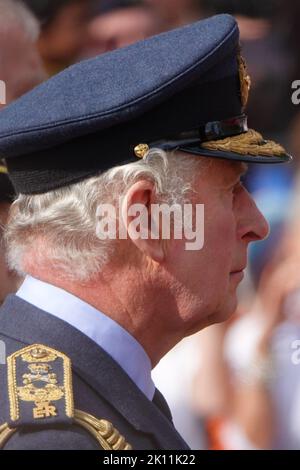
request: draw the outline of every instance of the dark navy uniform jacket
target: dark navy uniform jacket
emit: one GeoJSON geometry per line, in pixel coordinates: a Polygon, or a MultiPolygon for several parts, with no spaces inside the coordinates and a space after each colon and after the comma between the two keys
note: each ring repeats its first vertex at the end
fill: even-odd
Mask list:
{"type": "MultiPolygon", "coordinates": [[[[71,359],[74,400],[74,407],[97,418],[109,421],[134,449],[189,449],[173,426],[169,409],[162,395],[156,390],[153,403],[146,397],[117,363],[99,346],[78,330],[67,323],[43,311],[15,296],[9,296],[0,310],[0,340],[5,344],[7,357],[31,344],[41,344],[62,352],[71,359]]],[[[69,419],[56,424],[50,420],[22,419],[22,414],[17,424],[10,423],[9,389],[7,365],[0,365],[0,428],[5,423],[9,423],[10,428],[14,426],[18,429],[6,442],[2,448],[7,449],[100,449],[99,443],[89,432],[69,419]]],[[[32,403],[23,402],[24,406],[33,407],[32,403]]]]}

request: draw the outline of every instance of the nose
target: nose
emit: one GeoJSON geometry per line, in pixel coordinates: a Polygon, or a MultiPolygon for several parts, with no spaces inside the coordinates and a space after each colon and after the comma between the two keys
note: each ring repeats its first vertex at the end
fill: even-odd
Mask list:
{"type": "Polygon", "coordinates": [[[238,237],[242,239],[248,243],[265,239],[268,235],[270,230],[269,225],[267,221],[263,215],[257,207],[252,197],[244,187],[241,197],[239,206],[238,233],[238,237]]]}

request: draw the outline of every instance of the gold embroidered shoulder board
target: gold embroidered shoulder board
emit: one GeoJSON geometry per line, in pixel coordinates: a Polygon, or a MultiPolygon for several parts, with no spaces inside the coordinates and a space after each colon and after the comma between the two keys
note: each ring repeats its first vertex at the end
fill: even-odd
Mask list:
{"type": "Polygon", "coordinates": [[[0,424],[0,448],[4,446],[6,441],[19,429],[23,429],[29,426],[45,429],[49,425],[53,427],[63,424],[71,426],[78,425],[86,429],[98,442],[101,448],[108,450],[128,450],[132,448],[109,421],[96,418],[82,411],[74,409],[72,382],[72,371],[70,359],[64,354],[47,346],[39,344],[35,344],[24,348],[14,353],[7,358],[7,368],[9,415],[8,423],[0,424]]]}

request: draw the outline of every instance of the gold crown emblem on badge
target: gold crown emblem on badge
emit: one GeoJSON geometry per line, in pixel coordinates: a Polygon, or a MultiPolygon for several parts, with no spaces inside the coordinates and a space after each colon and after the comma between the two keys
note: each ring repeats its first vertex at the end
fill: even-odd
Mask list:
{"type": "Polygon", "coordinates": [[[21,356],[23,361],[26,362],[50,362],[54,361],[57,357],[55,354],[42,348],[38,347],[26,352],[21,356]]]}

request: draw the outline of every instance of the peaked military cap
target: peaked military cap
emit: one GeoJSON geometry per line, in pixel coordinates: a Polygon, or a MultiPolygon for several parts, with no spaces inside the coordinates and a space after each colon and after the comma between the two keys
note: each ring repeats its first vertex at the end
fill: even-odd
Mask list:
{"type": "Polygon", "coordinates": [[[239,31],[235,19],[229,15],[219,15],[157,36],[74,65],[39,86],[3,110],[0,115],[0,155],[6,159],[11,177],[17,190],[25,194],[41,193],[77,182],[122,163],[144,156],[152,146],[169,150],[176,149],[195,155],[252,162],[271,163],[282,162],[290,159],[283,147],[271,141],[267,141],[257,132],[248,129],[245,111],[250,85],[250,79],[239,50],[239,31]]]}

